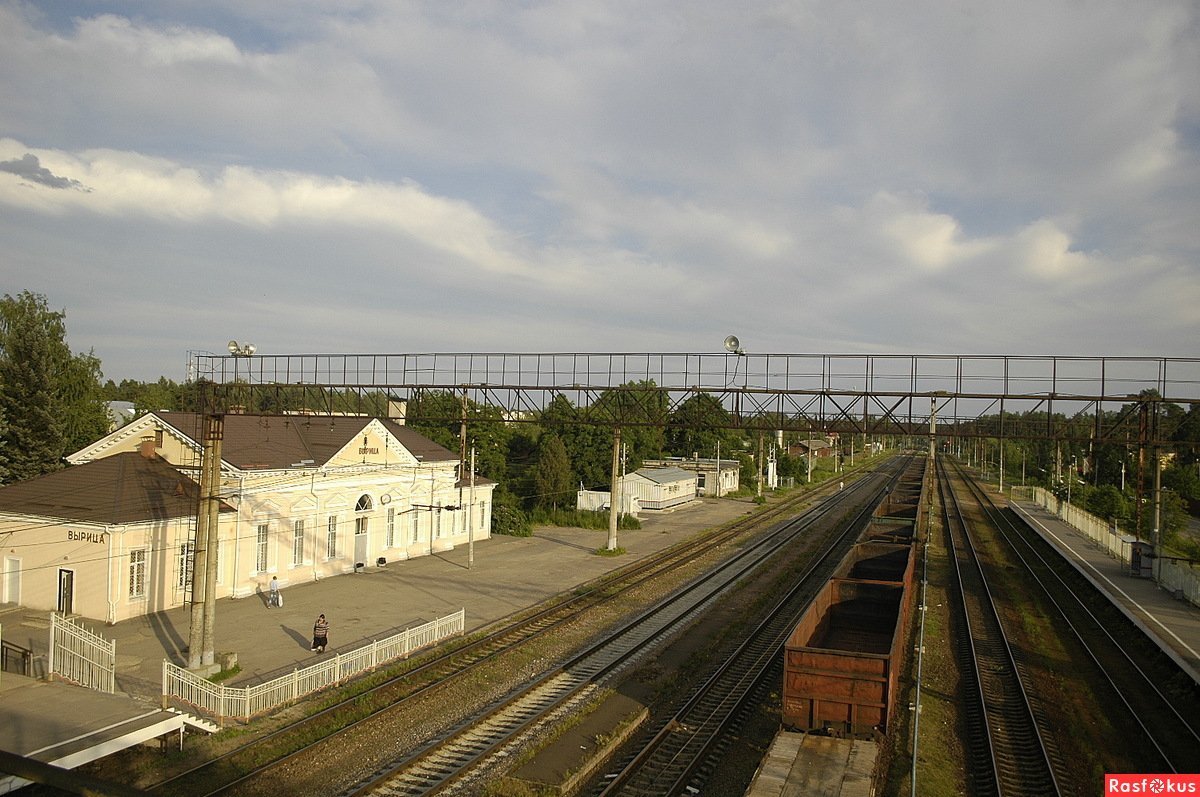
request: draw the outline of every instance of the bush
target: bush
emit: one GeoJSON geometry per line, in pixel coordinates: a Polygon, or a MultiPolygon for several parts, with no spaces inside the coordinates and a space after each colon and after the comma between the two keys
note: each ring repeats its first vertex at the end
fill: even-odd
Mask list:
{"type": "Polygon", "coordinates": [[[492,533],[520,537],[532,537],[532,525],[528,517],[521,510],[514,507],[502,504],[497,504],[493,506],[492,523],[492,533]]]}

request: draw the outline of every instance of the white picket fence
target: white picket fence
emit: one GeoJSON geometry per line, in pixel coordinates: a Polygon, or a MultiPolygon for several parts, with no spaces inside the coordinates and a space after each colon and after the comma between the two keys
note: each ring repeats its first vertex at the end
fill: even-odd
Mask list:
{"type": "MultiPolygon", "coordinates": [[[[1051,492],[1039,487],[1031,487],[1026,489],[1032,503],[1040,505],[1088,537],[1111,556],[1127,565],[1131,563],[1131,537],[1122,533],[1115,523],[1111,524],[1073,505],[1059,499],[1051,492]]],[[[1155,562],[1154,575],[1160,587],[1170,592],[1175,596],[1200,607],[1200,571],[1185,562],[1162,558],[1155,562]]]]}
{"type": "Polygon", "coordinates": [[[115,693],[116,640],[108,640],[74,623],[71,619],[52,612],[48,661],[48,670],[51,675],[57,675],[78,685],[108,693],[115,693]]]}
{"type": "Polygon", "coordinates": [[[406,657],[415,651],[432,645],[441,640],[463,633],[465,626],[465,609],[345,653],[335,653],[317,663],[264,683],[241,688],[213,683],[167,661],[163,662],[163,702],[166,706],[173,700],[181,702],[221,721],[228,719],[246,720],[290,703],[304,696],[339,683],[391,661],[406,657]]]}

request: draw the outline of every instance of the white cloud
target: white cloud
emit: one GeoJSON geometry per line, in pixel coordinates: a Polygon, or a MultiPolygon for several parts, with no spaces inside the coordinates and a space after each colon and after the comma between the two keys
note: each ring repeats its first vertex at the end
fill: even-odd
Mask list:
{"type": "Polygon", "coordinates": [[[887,242],[895,248],[897,260],[913,266],[926,278],[938,272],[964,263],[994,250],[999,242],[985,239],[968,240],[957,220],[948,214],[929,211],[925,201],[899,197],[888,193],[881,193],[872,198],[866,208],[866,213],[878,227],[887,242]]]}
{"type": "Polygon", "coordinates": [[[162,29],[150,26],[136,25],[126,18],[110,14],[104,14],[90,19],[80,19],[77,25],[74,45],[81,51],[103,59],[108,57],[127,58],[150,69],[192,62],[205,62],[216,64],[241,65],[244,61],[242,54],[230,38],[212,32],[175,25],[162,29]]]}
{"type": "Polygon", "coordinates": [[[1027,273],[1046,280],[1069,280],[1074,284],[1082,276],[1096,277],[1095,270],[1089,268],[1089,259],[1086,254],[1072,250],[1070,236],[1049,221],[1039,221],[1019,231],[1015,238],[1013,247],[1015,258],[1027,273]]]}
{"type": "MultiPolygon", "coordinates": [[[[64,192],[29,184],[16,174],[0,174],[0,202],[45,212],[83,210],[115,217],[134,214],[198,224],[224,219],[237,224],[286,230],[297,224],[342,228],[366,227],[415,239],[431,249],[455,253],[465,264],[500,273],[519,274],[528,270],[506,234],[465,202],[431,195],[412,182],[401,184],[368,183],[287,172],[268,172],[230,165],[211,177],[167,160],[132,153],[96,150],[75,155],[38,149],[33,153],[54,172],[61,172],[89,187],[86,193],[64,192]]],[[[20,142],[0,138],[0,160],[19,157],[32,151],[20,142]]]]}
{"type": "Polygon", "coordinates": [[[0,163],[5,290],[36,289],[116,341],[129,336],[103,323],[176,302],[169,316],[191,319],[185,297],[142,299],[126,313],[79,307],[97,295],[70,291],[90,269],[104,268],[132,293],[167,273],[177,286],[197,274],[238,275],[248,300],[220,297],[220,337],[259,323],[304,340],[288,319],[311,318],[347,348],[535,348],[555,344],[614,349],[654,341],[673,349],[735,330],[763,350],[871,349],[1149,351],[1196,337],[1200,210],[1200,13],[1186,0],[1143,6],[1113,0],[975,5],[924,0],[911,4],[669,2],[650,7],[627,0],[583,0],[577,3],[299,2],[128,3],[117,0],[101,14],[68,19],[53,5],[0,3],[0,163]]]}

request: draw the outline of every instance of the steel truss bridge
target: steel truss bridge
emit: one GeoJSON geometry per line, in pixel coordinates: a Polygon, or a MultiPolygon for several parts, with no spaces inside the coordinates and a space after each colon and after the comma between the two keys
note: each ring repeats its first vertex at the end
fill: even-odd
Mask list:
{"type": "MultiPolygon", "coordinates": [[[[929,435],[936,419],[936,436],[1107,442],[1143,446],[1200,445],[1195,415],[1200,412],[1200,358],[971,355],[836,354],[758,354],[724,353],[471,353],[235,355],[196,353],[189,364],[205,412],[368,412],[385,398],[412,399],[439,393],[454,394],[466,406],[493,408],[509,421],[535,420],[558,396],[567,399],[580,423],[626,428],[642,426],[718,426],[748,430],[867,435],[929,435]],[[711,398],[726,412],[676,419],[671,415],[700,394],[711,398]]],[[[458,414],[441,418],[422,415],[422,420],[458,421],[458,414]]]]}

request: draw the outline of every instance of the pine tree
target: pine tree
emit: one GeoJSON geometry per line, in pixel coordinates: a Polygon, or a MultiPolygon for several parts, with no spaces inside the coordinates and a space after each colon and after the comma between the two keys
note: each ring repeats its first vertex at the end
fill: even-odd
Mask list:
{"type": "Polygon", "coordinates": [[[534,474],[534,485],[539,505],[557,509],[559,501],[565,501],[572,491],[573,481],[571,466],[565,446],[560,438],[552,434],[543,435],[534,474]]]}
{"type": "Polygon", "coordinates": [[[8,471],[2,475],[6,482],[25,480],[61,468],[66,455],[107,432],[107,418],[100,380],[100,363],[92,354],[72,356],[65,339],[65,313],[50,311],[43,296],[24,291],[15,298],[6,294],[0,302],[0,415],[3,425],[0,436],[0,466],[8,471]]]}

